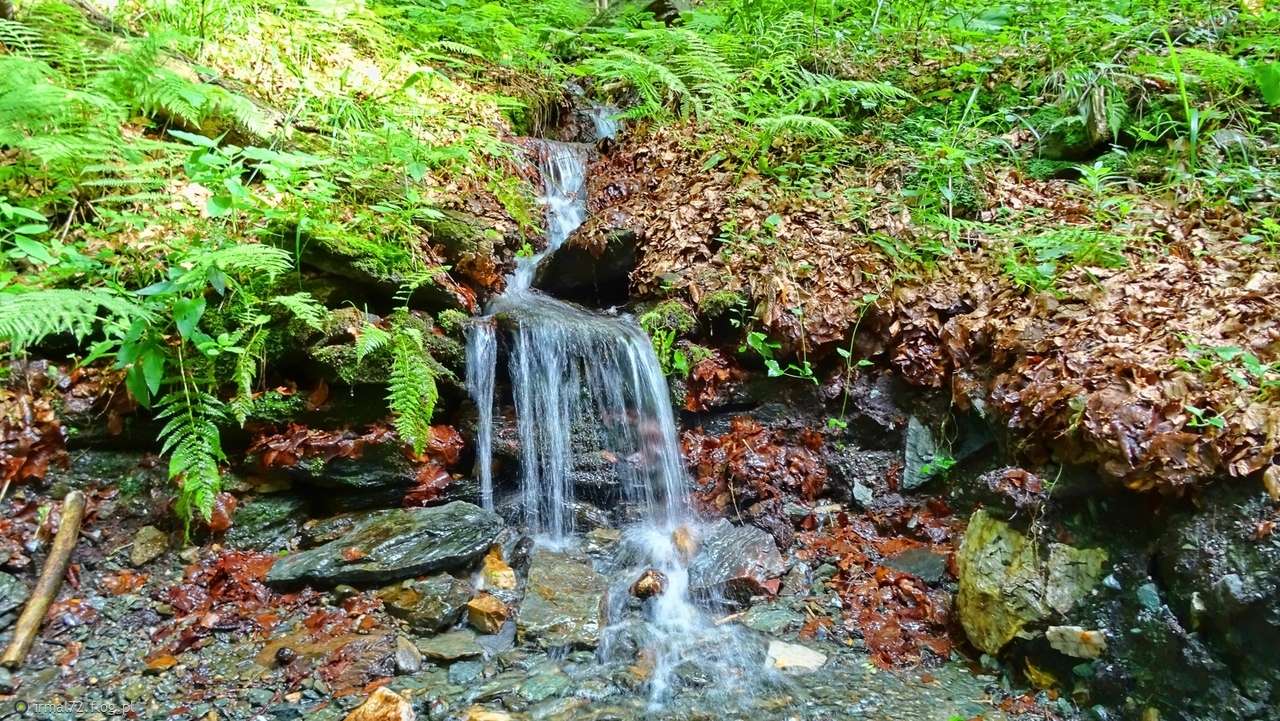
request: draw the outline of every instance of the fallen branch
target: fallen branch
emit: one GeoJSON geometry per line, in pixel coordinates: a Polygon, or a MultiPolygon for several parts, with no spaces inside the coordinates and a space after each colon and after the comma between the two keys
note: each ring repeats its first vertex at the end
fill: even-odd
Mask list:
{"type": "Polygon", "coordinates": [[[20,666],[30,650],[48,609],[56,597],[67,569],[71,553],[77,541],[86,506],[86,500],[82,491],[74,490],[67,494],[62,505],[62,519],[39,578],[28,602],[16,624],[14,634],[0,661],[3,666],[13,668],[20,666]]]}

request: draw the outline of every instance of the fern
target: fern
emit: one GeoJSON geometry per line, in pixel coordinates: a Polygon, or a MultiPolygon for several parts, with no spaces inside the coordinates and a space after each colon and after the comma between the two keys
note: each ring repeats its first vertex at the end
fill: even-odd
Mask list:
{"type": "Polygon", "coordinates": [[[764,136],[770,139],[779,135],[790,135],[819,140],[837,139],[843,136],[843,132],[830,121],[823,118],[808,115],[796,114],[789,114],[756,119],[753,123],[762,129],[764,136]]]}
{"type": "Polygon", "coordinates": [[[165,423],[159,434],[162,455],[169,455],[169,476],[180,483],[180,491],[175,509],[188,525],[197,513],[205,519],[210,517],[215,499],[221,488],[221,474],[219,466],[226,459],[221,448],[218,423],[226,420],[222,402],[212,395],[192,389],[184,377],[181,388],[162,397],[158,403],[157,419],[165,423]]]}
{"type": "Polygon", "coordinates": [[[304,291],[289,295],[277,296],[271,301],[288,310],[300,321],[308,327],[315,330],[323,330],[328,310],[309,293],[304,291]]]}
{"type": "Polygon", "coordinates": [[[180,291],[202,290],[214,272],[220,273],[226,279],[235,274],[249,274],[253,276],[273,278],[288,272],[293,266],[293,257],[288,251],[272,246],[249,243],[242,243],[213,250],[202,249],[187,256],[181,264],[189,268],[176,279],[175,286],[180,291]]]}
{"type": "Polygon", "coordinates": [[[422,453],[430,439],[431,433],[430,423],[438,397],[438,393],[434,375],[425,350],[421,333],[417,328],[399,327],[392,333],[389,347],[392,359],[392,364],[387,401],[394,415],[394,425],[402,439],[411,445],[415,453],[422,453]]]}
{"type": "Polygon", "coordinates": [[[228,404],[232,415],[242,427],[254,408],[253,385],[264,359],[265,345],[270,333],[267,328],[257,327],[245,345],[241,353],[237,355],[232,375],[236,389],[236,393],[228,404]]]}
{"type": "Polygon", "coordinates": [[[12,352],[23,352],[51,336],[64,333],[72,335],[77,341],[82,341],[92,333],[100,323],[120,328],[129,326],[136,319],[150,319],[150,312],[130,299],[108,290],[100,289],[52,289],[0,294],[0,340],[7,341],[12,352]]]}

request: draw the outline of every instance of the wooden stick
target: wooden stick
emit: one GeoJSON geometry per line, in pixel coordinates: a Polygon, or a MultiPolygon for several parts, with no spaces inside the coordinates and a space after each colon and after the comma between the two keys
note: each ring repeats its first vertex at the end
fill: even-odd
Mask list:
{"type": "Polygon", "coordinates": [[[9,668],[15,668],[21,665],[34,642],[37,633],[50,606],[56,597],[67,569],[71,553],[77,541],[86,506],[86,498],[80,490],[72,490],[64,498],[60,524],[39,578],[28,602],[16,624],[13,637],[0,660],[0,664],[9,668]]]}

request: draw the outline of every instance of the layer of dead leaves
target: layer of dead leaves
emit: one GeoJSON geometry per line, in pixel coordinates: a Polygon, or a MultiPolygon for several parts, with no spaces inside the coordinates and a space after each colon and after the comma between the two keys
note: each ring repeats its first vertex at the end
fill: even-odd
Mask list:
{"type": "Polygon", "coordinates": [[[907,550],[920,549],[947,557],[949,574],[954,577],[953,556],[957,536],[948,509],[938,501],[925,506],[905,506],[857,515],[840,513],[829,527],[818,529],[812,516],[805,522],[809,529],[798,536],[802,547],[797,556],[816,562],[832,562],[838,570],[829,585],[841,597],[846,629],[861,635],[876,664],[885,668],[909,666],[948,658],[952,645],[949,614],[951,595],[912,575],[886,566],[886,560],[907,550]]]}
{"type": "Polygon", "coordinates": [[[591,168],[592,219],[570,242],[589,246],[617,226],[636,231],[641,251],[630,282],[638,295],[684,294],[691,302],[720,289],[746,293],[758,323],[789,352],[819,359],[858,326],[859,355],[890,365],[912,385],[950,390],[957,404],[990,412],[1027,440],[1030,453],[1093,463],[1105,474],[1134,489],[1175,492],[1217,475],[1251,476],[1273,464],[1280,436],[1280,402],[1251,385],[1234,382],[1229,371],[1189,372],[1178,367],[1189,345],[1243,348],[1265,363],[1280,361],[1280,276],[1274,256],[1240,241],[1250,223],[1237,212],[1139,197],[1133,210],[1104,229],[1129,239],[1126,268],[1061,267],[1054,292],[1036,293],[1016,286],[1003,267],[1010,239],[1065,227],[1096,228],[1088,201],[1071,182],[1034,180],[1009,170],[976,176],[988,200],[976,219],[994,225],[966,227],[948,240],[956,250],[927,271],[898,260],[883,247],[887,242],[909,248],[937,234],[914,223],[910,208],[895,200],[906,169],[891,167],[845,170],[834,186],[864,190],[875,202],[854,208],[847,192],[799,199],[748,171],[733,174],[710,162],[712,152],[691,142],[697,131],[679,127],[640,133],[591,168]],[[1222,419],[1222,429],[1203,425],[1187,407],[1222,419]],[[1001,227],[1001,237],[990,236],[982,227],[1001,227]],[[864,316],[870,294],[877,298],[864,316]]]}
{"type": "Polygon", "coordinates": [[[802,432],[799,443],[791,442],[785,434],[766,428],[747,416],[732,418],[728,433],[717,436],[698,430],[686,431],[681,437],[683,457],[693,470],[695,503],[706,513],[744,518],[769,531],[782,548],[788,547],[792,539],[791,523],[781,514],[785,492],[812,501],[824,490],[828,475],[827,466],[819,454],[824,439],[818,432],[802,432]]]}

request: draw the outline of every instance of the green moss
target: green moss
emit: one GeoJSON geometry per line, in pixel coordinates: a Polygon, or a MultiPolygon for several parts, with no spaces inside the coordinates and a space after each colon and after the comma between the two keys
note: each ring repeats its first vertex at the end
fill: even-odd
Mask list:
{"type": "Polygon", "coordinates": [[[451,335],[460,336],[463,331],[470,316],[463,312],[455,309],[447,309],[437,314],[436,319],[437,323],[442,330],[451,335]]]}
{"type": "Polygon", "coordinates": [[[699,312],[704,316],[711,319],[720,318],[737,309],[744,309],[747,305],[747,299],[741,292],[730,290],[721,290],[703,296],[698,305],[699,312]]]}
{"type": "Polygon", "coordinates": [[[1077,164],[1069,161],[1052,160],[1041,158],[1034,158],[1027,163],[1026,172],[1032,178],[1038,180],[1046,180],[1064,177],[1066,173],[1073,172],[1077,164]]]}
{"type": "Polygon", "coordinates": [[[693,332],[697,326],[697,319],[681,301],[671,299],[657,304],[639,316],[638,321],[645,330],[652,335],[659,331],[673,332],[677,335],[684,335],[693,332]]]}
{"type": "Polygon", "coordinates": [[[253,405],[248,417],[253,420],[270,423],[284,423],[290,421],[305,410],[305,400],[300,394],[283,394],[270,389],[254,398],[253,405]]]}

